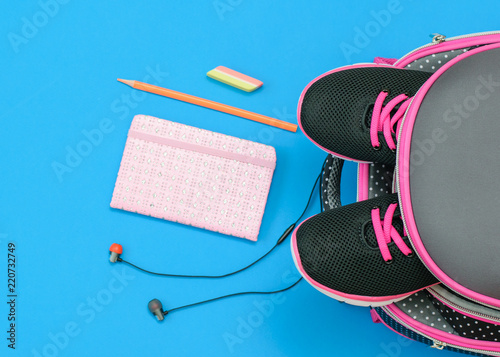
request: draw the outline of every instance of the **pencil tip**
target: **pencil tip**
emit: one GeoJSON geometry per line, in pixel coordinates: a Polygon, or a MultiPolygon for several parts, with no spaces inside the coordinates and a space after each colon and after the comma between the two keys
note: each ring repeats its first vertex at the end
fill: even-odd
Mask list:
{"type": "Polygon", "coordinates": [[[117,81],[121,82],[132,87],[134,85],[134,81],[132,80],[126,80],[118,78],[117,81]]]}

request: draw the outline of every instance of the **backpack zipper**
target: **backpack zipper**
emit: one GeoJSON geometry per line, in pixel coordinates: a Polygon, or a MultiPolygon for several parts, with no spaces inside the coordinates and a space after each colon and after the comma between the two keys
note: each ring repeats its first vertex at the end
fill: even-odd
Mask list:
{"type": "Polygon", "coordinates": [[[477,317],[483,318],[489,320],[493,322],[500,323],[500,318],[474,311],[464,307],[456,303],[441,295],[441,294],[431,287],[427,289],[431,294],[439,300],[443,301],[445,304],[456,310],[458,310],[458,312],[463,312],[471,315],[477,317]]]}
{"type": "MultiPolygon", "coordinates": [[[[480,354],[485,354],[495,356],[500,356],[500,352],[495,351],[485,350],[478,349],[465,347],[451,343],[445,342],[432,337],[425,333],[412,327],[396,315],[385,306],[380,308],[391,318],[404,327],[432,341],[433,345],[430,347],[441,350],[446,347],[455,348],[460,350],[472,352],[480,354]]],[[[453,337],[457,337],[457,336],[450,334],[450,341],[453,337]]]]}
{"type": "Polygon", "coordinates": [[[429,346],[432,348],[438,349],[439,350],[443,350],[445,346],[446,348],[446,343],[445,343],[438,341],[433,341],[433,345],[429,346]]]}
{"type": "Polygon", "coordinates": [[[400,58],[394,65],[395,66],[403,59],[412,54],[420,50],[428,47],[437,45],[442,43],[466,38],[491,35],[500,34],[500,31],[491,31],[487,32],[483,32],[464,35],[452,37],[447,38],[446,36],[438,33],[431,34],[432,38],[432,42],[417,48],[411,51],[405,55],[400,58]]]}
{"type": "Polygon", "coordinates": [[[432,38],[432,44],[438,44],[444,42],[446,39],[446,37],[447,36],[436,33],[434,33],[430,35],[432,38]]]}

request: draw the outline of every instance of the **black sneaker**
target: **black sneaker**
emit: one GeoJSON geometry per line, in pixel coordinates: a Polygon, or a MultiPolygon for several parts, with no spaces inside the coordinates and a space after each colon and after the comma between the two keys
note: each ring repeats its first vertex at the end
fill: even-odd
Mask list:
{"type": "Polygon", "coordinates": [[[312,81],[304,90],[300,98],[298,108],[298,122],[305,135],[321,148],[344,159],[362,162],[376,162],[394,165],[396,160],[396,140],[400,122],[414,95],[432,73],[390,67],[385,65],[361,64],[339,68],[326,73],[312,81]]]}
{"type": "Polygon", "coordinates": [[[404,236],[404,229],[397,201],[397,194],[390,194],[325,211],[306,220],[294,231],[292,239],[292,254],[298,270],[313,287],[331,297],[354,305],[367,306],[382,306],[402,299],[420,290],[438,282],[413,252],[408,237],[404,236]]]}

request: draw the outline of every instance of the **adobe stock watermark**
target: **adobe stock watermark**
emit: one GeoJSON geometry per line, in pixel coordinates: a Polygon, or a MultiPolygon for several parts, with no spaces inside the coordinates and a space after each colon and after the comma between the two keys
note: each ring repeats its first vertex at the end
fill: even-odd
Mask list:
{"type": "MultiPolygon", "coordinates": [[[[130,88],[129,92],[112,101],[110,105],[110,109],[116,116],[113,120],[106,117],[101,119],[95,127],[89,130],[84,129],[81,132],[82,139],[75,145],[67,145],[65,148],[65,155],[64,160],[54,161],[51,164],[52,169],[60,184],[64,181],[64,176],[75,171],[75,169],[81,165],[85,158],[89,156],[104,140],[105,136],[113,132],[116,128],[115,123],[116,119],[121,120],[128,118],[131,110],[137,108],[139,104],[146,99],[147,93],[130,88]]],[[[156,68],[146,67],[146,74],[141,81],[158,85],[170,74],[161,70],[158,64],[156,68]]]]}
{"type": "Polygon", "coordinates": [[[70,0],[40,0],[38,3],[39,10],[29,17],[22,17],[20,30],[17,32],[10,32],[6,35],[13,50],[16,54],[20,52],[21,45],[25,45],[38,34],[41,29],[48,25],[50,20],[58,15],[60,10],[61,6],[70,2],[70,0]]]}
{"type": "Polygon", "coordinates": [[[233,12],[236,7],[240,6],[243,2],[243,0],[214,0],[212,4],[220,20],[223,21],[225,20],[225,14],[228,12],[233,12]]]}
{"type": "Polygon", "coordinates": [[[135,277],[135,275],[129,275],[125,273],[126,267],[119,272],[116,268],[111,270],[112,277],[108,282],[106,287],[98,291],[95,295],[87,297],[85,301],[79,304],[75,309],[78,319],[72,320],[68,322],[57,332],[49,332],[47,336],[49,341],[42,348],[33,348],[31,351],[33,357],[56,357],[70,345],[71,340],[75,338],[81,334],[87,325],[91,324],[104,309],[112,303],[116,296],[124,291],[124,290],[135,277]]]}
{"type": "MultiPolygon", "coordinates": [[[[362,50],[370,45],[372,39],[380,35],[383,29],[387,27],[391,22],[394,16],[400,14],[404,9],[400,1],[401,0],[389,0],[386,5],[385,9],[378,10],[371,10],[370,13],[371,20],[367,22],[364,26],[359,27],[359,26],[354,27],[354,36],[351,42],[341,42],[339,46],[346,60],[350,63],[353,55],[361,53],[362,50]]],[[[405,0],[409,2],[413,0],[405,0]]]]}
{"type": "MultiPolygon", "coordinates": [[[[463,124],[465,120],[469,119],[476,110],[480,107],[481,103],[489,99],[500,86],[500,81],[495,80],[492,74],[489,74],[486,79],[482,74],[477,77],[477,84],[473,92],[467,96],[460,102],[460,100],[450,108],[446,109],[442,115],[442,121],[449,125],[435,128],[431,133],[430,137],[419,140],[412,140],[412,152],[410,158],[410,163],[409,170],[410,176],[414,172],[415,168],[421,166],[427,158],[432,156],[437,151],[438,147],[447,141],[449,137],[450,131],[457,131],[463,124]]],[[[408,172],[408,170],[400,170],[400,172],[408,172]]]]}
{"type": "MultiPolygon", "coordinates": [[[[269,317],[273,315],[279,305],[282,305],[286,300],[285,292],[280,293],[271,294],[264,298],[255,299],[252,303],[254,309],[245,316],[239,316],[236,320],[237,325],[233,332],[226,332],[221,335],[231,355],[235,352],[235,347],[242,344],[247,340],[251,338],[255,331],[261,327],[269,317]]],[[[292,284],[298,280],[299,276],[289,270],[282,275],[281,281],[286,284],[292,284]]]]}

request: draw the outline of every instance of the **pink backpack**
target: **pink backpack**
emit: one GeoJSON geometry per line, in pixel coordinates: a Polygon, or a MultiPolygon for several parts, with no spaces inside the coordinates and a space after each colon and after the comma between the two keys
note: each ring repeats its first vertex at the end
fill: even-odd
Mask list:
{"type": "MultiPolygon", "coordinates": [[[[497,87],[500,91],[500,70],[497,83],[489,73],[495,73],[493,57],[500,58],[500,32],[487,32],[449,38],[436,34],[431,43],[416,49],[399,59],[375,58],[375,63],[435,73],[419,92],[407,110],[398,141],[398,163],[396,168],[380,164],[358,164],[357,200],[361,201],[394,191],[398,192],[405,225],[414,249],[428,269],[443,283],[433,286],[395,303],[371,309],[373,322],[382,323],[397,333],[435,348],[444,349],[476,355],[500,355],[500,268],[496,266],[498,259],[474,259],[475,255],[482,257],[498,255],[499,250],[495,250],[498,234],[481,238],[468,236],[469,231],[455,232],[453,227],[436,224],[441,219],[463,221],[470,216],[470,226],[475,228],[482,223],[484,232],[489,232],[488,222],[481,222],[482,212],[496,208],[486,202],[485,207],[473,200],[495,201],[496,192],[481,192],[481,187],[473,188],[465,185],[472,180],[489,186],[500,172],[495,165],[486,165],[486,157],[499,156],[494,154],[477,157],[467,151],[469,140],[480,146],[480,138],[463,138],[457,130],[466,125],[473,127],[480,124],[467,122],[472,112],[478,110],[480,100],[488,100],[497,87]],[[454,98],[464,98],[462,109],[442,107],[447,102],[432,94],[443,87],[454,98]],[[433,134],[444,122],[448,124],[447,146],[453,151],[437,150],[444,135],[433,141],[433,134]],[[477,212],[471,212],[458,203],[450,205],[450,194],[458,194],[470,204],[477,206],[477,212]],[[461,162],[469,163],[463,174],[469,176],[477,172],[477,176],[446,182],[445,177],[461,174],[463,169],[461,162]],[[470,78],[466,86],[452,86],[455,78],[470,78]],[[443,118],[433,118],[431,113],[444,112],[443,118]],[[481,172],[474,171],[475,165],[487,168],[481,172]],[[477,76],[478,68],[485,72],[477,76]],[[439,240],[428,238],[439,235],[439,240]],[[423,138],[417,142],[414,135],[423,138]]],[[[344,160],[329,154],[324,165],[321,193],[323,210],[327,210],[340,206],[340,177],[344,160]]],[[[476,135],[486,135],[489,130],[473,129],[476,135]]],[[[490,126],[498,115],[489,115],[490,126]]],[[[494,114],[499,108],[488,104],[494,114]]]]}

